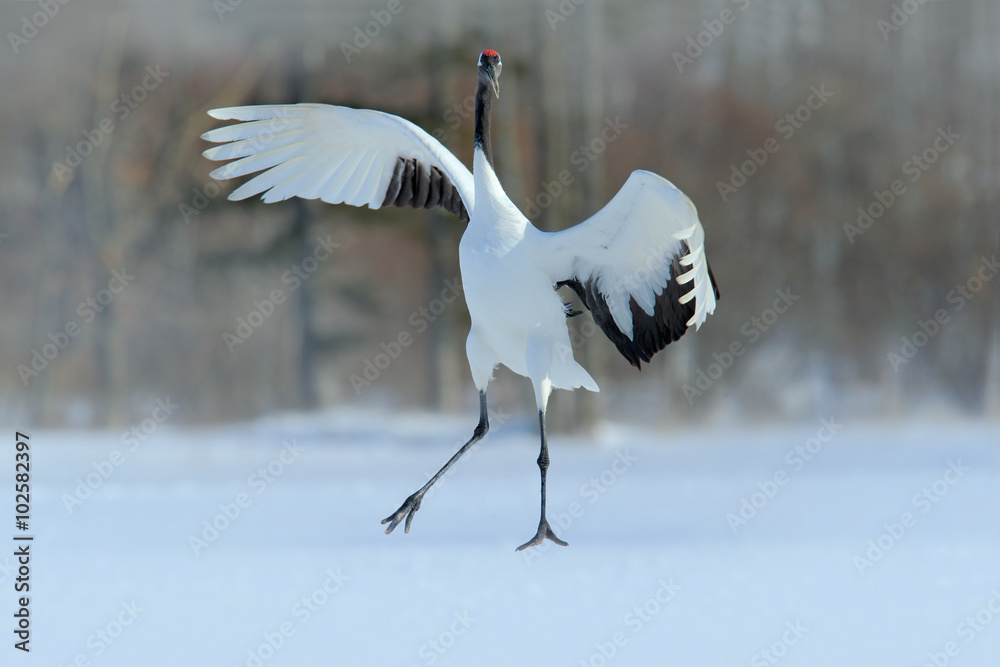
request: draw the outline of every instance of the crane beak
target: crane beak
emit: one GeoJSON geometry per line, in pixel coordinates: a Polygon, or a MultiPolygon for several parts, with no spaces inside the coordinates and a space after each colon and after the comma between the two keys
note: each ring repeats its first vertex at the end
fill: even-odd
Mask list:
{"type": "Polygon", "coordinates": [[[486,68],[486,72],[487,74],[495,94],[498,99],[499,97],[499,83],[498,79],[499,73],[496,68],[491,66],[486,68]]]}

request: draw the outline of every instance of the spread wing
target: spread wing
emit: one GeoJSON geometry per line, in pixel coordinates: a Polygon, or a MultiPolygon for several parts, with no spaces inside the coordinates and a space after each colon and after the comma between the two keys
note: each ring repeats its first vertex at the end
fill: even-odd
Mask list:
{"type": "Polygon", "coordinates": [[[234,190],[227,198],[237,201],[261,193],[266,203],[297,197],[378,209],[388,205],[430,208],[439,205],[467,222],[474,203],[474,183],[472,173],[437,140],[409,121],[387,113],[321,104],[222,107],[208,112],[216,119],[246,121],[206,132],[202,138],[220,144],[203,152],[209,160],[235,160],[212,171],[211,177],[222,180],[263,171],[234,190]]]}
{"type": "Polygon", "coordinates": [[[554,268],[553,283],[573,289],[593,315],[595,321],[626,359],[638,368],[667,345],[681,337],[690,326],[699,327],[714,310],[719,294],[704,250],[704,232],[693,203],[669,181],[651,172],[639,170],[633,172],[622,188],[606,206],[590,218],[571,229],[546,235],[547,250],[554,268]]]}

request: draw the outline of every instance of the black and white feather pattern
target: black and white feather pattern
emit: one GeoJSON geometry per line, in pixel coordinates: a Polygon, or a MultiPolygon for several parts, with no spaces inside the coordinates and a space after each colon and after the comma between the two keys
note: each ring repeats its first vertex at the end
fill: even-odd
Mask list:
{"type": "MultiPolygon", "coordinates": [[[[319,104],[227,107],[208,112],[215,118],[243,122],[206,132],[202,138],[221,144],[203,152],[210,160],[233,160],[210,174],[221,180],[257,173],[228,196],[233,201],[260,194],[266,203],[295,197],[376,208],[392,205],[425,208],[440,206],[467,222],[476,202],[473,174],[433,137],[406,119],[382,112],[319,104]]],[[[600,211],[581,224],[561,232],[543,235],[539,261],[548,268],[554,285],[570,287],[592,313],[595,321],[628,361],[638,367],[692,326],[699,327],[714,310],[718,293],[704,252],[704,233],[693,203],[669,181],[647,170],[634,171],[617,195],[600,211]]]]}
{"type": "Polygon", "coordinates": [[[548,248],[555,260],[554,284],[571,288],[591,312],[597,324],[627,360],[637,367],[672,342],[680,338],[690,326],[699,327],[714,310],[719,294],[705,256],[703,230],[693,203],[669,181],[651,172],[639,170],[633,173],[619,192],[603,209],[579,225],[547,236],[548,248]]]}
{"type": "Polygon", "coordinates": [[[262,172],[233,191],[228,199],[239,200],[259,194],[268,203],[295,197],[376,208],[389,205],[425,208],[440,206],[467,221],[474,202],[475,191],[472,173],[433,137],[409,121],[387,113],[321,104],[234,107],[211,110],[209,114],[216,119],[246,121],[207,132],[201,137],[220,144],[203,152],[211,160],[235,160],[211,172],[212,177],[221,180],[262,172]]]}
{"type": "Polygon", "coordinates": [[[464,222],[468,222],[469,214],[463,202],[461,195],[444,172],[437,165],[432,165],[428,168],[416,159],[399,157],[389,182],[382,205],[409,206],[428,209],[440,206],[456,215],[464,222]]]}

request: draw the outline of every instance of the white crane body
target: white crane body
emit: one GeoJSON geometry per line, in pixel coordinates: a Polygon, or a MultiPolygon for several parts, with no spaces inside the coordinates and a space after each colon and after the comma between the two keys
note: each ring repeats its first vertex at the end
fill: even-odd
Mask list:
{"type": "Polygon", "coordinates": [[[566,545],[550,529],[545,516],[546,472],[549,464],[544,415],[552,388],[599,391],[597,383],[575,359],[566,319],[569,313],[556,289],[565,285],[574,291],[621,354],[637,368],[692,326],[698,328],[714,310],[718,294],[704,249],[704,232],[693,203],[669,181],[649,171],[636,170],[607,205],[584,222],[560,232],[541,232],[509,200],[493,170],[490,137],[490,107],[494,93],[499,98],[500,57],[489,49],[480,55],[473,173],[435,139],[410,121],[382,112],[318,104],[234,107],[209,111],[214,118],[245,121],[205,133],[202,138],[221,144],[204,152],[210,160],[235,160],[211,172],[214,178],[225,179],[261,172],[228,195],[232,201],[259,194],[268,203],[296,197],[374,208],[385,206],[442,207],[469,223],[458,247],[464,292],[472,323],[466,346],[472,377],[480,396],[480,420],[470,441],[427,483],[386,520],[388,534],[405,518],[406,532],[426,492],[488,429],[486,390],[497,364],[531,380],[540,416],[541,517],[536,535],[519,550],[548,539],[566,545]]]}

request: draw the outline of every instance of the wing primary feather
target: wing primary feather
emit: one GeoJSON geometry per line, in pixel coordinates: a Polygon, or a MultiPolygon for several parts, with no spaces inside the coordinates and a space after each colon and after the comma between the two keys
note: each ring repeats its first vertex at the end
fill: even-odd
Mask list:
{"type": "Polygon", "coordinates": [[[429,185],[428,194],[424,203],[424,208],[429,209],[439,205],[441,198],[443,173],[435,166],[431,166],[429,170],[429,185]]]}
{"type": "Polygon", "coordinates": [[[430,175],[428,171],[418,164],[415,173],[415,182],[413,205],[414,208],[424,208],[430,191],[430,175]]]}
{"type": "Polygon", "coordinates": [[[402,183],[402,175],[405,168],[406,161],[403,157],[398,157],[394,166],[394,170],[391,176],[387,190],[382,202],[382,206],[386,206],[390,204],[394,204],[397,197],[400,191],[402,183]]]}
{"type": "Polygon", "coordinates": [[[416,161],[412,159],[406,159],[402,176],[401,177],[401,186],[400,191],[394,203],[397,206],[404,206],[409,205],[413,198],[414,188],[414,174],[416,167],[416,161]]]}
{"type": "Polygon", "coordinates": [[[431,208],[440,205],[467,222],[475,193],[473,175],[454,155],[421,128],[398,116],[377,111],[318,104],[231,107],[209,110],[210,117],[238,122],[203,133],[203,139],[219,144],[203,151],[206,158],[218,161],[233,161],[211,172],[219,180],[254,174],[229,196],[234,200],[260,194],[265,202],[297,197],[374,208],[392,205],[431,208]]]}
{"type": "MultiPolygon", "coordinates": [[[[595,322],[627,361],[640,370],[642,362],[650,362],[653,355],[679,339],[696,321],[696,304],[691,302],[696,296],[695,289],[682,295],[683,287],[677,279],[670,278],[661,286],[649,313],[631,294],[625,293],[628,299],[627,307],[631,315],[631,329],[625,332],[617,323],[607,297],[598,287],[598,281],[592,277],[582,281],[577,278],[557,282],[556,287],[568,286],[572,289],[591,313],[595,322]]],[[[680,268],[679,260],[675,257],[670,262],[671,276],[677,276],[680,268]]],[[[718,300],[718,291],[709,267],[709,280],[718,300]]]]}

